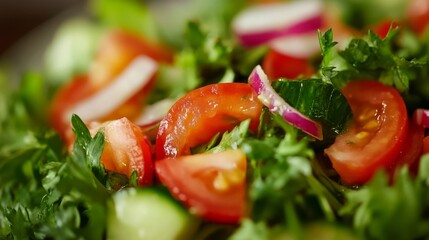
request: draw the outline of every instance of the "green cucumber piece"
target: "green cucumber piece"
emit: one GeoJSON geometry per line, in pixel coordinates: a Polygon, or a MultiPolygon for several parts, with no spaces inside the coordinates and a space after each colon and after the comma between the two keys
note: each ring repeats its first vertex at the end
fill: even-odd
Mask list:
{"type": "Polygon", "coordinates": [[[319,79],[290,80],[284,79],[280,79],[272,83],[273,89],[290,105],[306,116],[322,124],[324,139],[328,141],[333,140],[336,136],[344,131],[347,123],[352,117],[352,112],[347,100],[341,92],[334,86],[319,79]]]}
{"type": "Polygon", "coordinates": [[[160,188],[128,188],[115,193],[109,205],[107,224],[107,239],[116,240],[121,240],[125,239],[129,240],[146,239],[168,240],[175,239],[192,239],[199,225],[199,219],[191,214],[170,196],[167,192],[160,188]]]}

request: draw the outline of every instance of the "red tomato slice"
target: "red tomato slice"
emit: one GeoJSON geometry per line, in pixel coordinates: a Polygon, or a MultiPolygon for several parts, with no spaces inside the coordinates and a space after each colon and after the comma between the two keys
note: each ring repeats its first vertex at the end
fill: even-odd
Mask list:
{"type": "Polygon", "coordinates": [[[407,16],[408,22],[411,28],[416,32],[420,34],[422,34],[426,29],[429,25],[429,0],[411,0],[410,3],[407,13],[407,16]]]}
{"type": "MultiPolygon", "coordinates": [[[[50,109],[50,116],[49,118],[52,126],[60,135],[67,145],[69,145],[74,142],[74,135],[71,129],[71,121],[70,123],[71,116],[69,116],[71,109],[98,91],[94,88],[88,80],[88,76],[78,76],[74,78],[57,92],[52,101],[50,109]]],[[[96,120],[102,122],[109,120],[116,119],[126,116],[130,118],[138,115],[141,108],[141,97],[137,95],[132,97],[108,115],[96,120]]]]}
{"type": "Polygon", "coordinates": [[[280,78],[285,78],[294,79],[300,76],[308,77],[312,75],[315,71],[315,70],[310,64],[308,59],[295,57],[286,55],[278,52],[274,50],[270,49],[264,58],[262,65],[262,67],[269,79],[274,80],[280,78]]]}
{"type": "Polygon", "coordinates": [[[71,129],[71,124],[70,119],[66,119],[65,115],[68,110],[75,104],[94,93],[95,89],[89,84],[87,75],[77,76],[71,80],[68,84],[61,88],[56,94],[52,102],[50,109],[50,114],[49,118],[52,126],[60,135],[67,144],[68,145],[74,142],[74,137],[73,133],[71,129]]]}
{"type": "MultiPolygon", "coordinates": [[[[93,62],[88,76],[74,78],[70,84],[62,89],[53,100],[51,119],[53,126],[60,134],[67,143],[73,142],[73,137],[70,128],[70,119],[69,115],[72,107],[76,106],[85,99],[101,90],[114,80],[135,58],[141,55],[147,56],[158,62],[172,62],[172,52],[165,47],[148,41],[141,37],[121,30],[115,30],[108,33],[102,42],[98,53],[93,62]]],[[[98,119],[88,119],[93,121],[97,120],[102,122],[123,117],[132,118],[136,117],[140,114],[144,100],[154,84],[155,74],[145,85],[113,111],[103,116],[99,116],[98,119]]],[[[85,118],[85,116],[80,117],[85,118]]]]}
{"type": "Polygon", "coordinates": [[[171,63],[173,59],[173,53],[166,47],[160,44],[151,42],[142,37],[123,30],[112,30],[104,37],[99,48],[91,67],[89,75],[90,77],[90,81],[98,88],[105,86],[109,82],[113,80],[117,75],[121,73],[128,64],[135,58],[140,55],[144,55],[158,62],[162,62],[171,63]]]}
{"type": "Polygon", "coordinates": [[[167,187],[175,198],[189,207],[190,211],[208,220],[219,223],[235,224],[244,216],[245,210],[246,156],[241,150],[228,150],[223,152],[212,154],[208,153],[183,156],[176,158],[160,160],[155,162],[155,168],[157,175],[162,183],[167,187]]]}
{"type": "Polygon", "coordinates": [[[350,105],[354,115],[353,121],[346,131],[337,137],[333,145],[332,145],[324,151],[330,159],[334,168],[341,177],[342,181],[347,184],[362,184],[369,180],[378,169],[388,167],[394,163],[403,146],[404,139],[406,138],[408,126],[408,118],[406,108],[403,100],[400,94],[394,88],[375,81],[352,81],[342,90],[350,105]]]}
{"type": "Polygon", "coordinates": [[[137,171],[138,185],[150,185],[153,181],[153,164],[151,155],[151,147],[141,129],[126,118],[122,118],[120,119],[106,122],[101,125],[91,129],[91,132],[95,133],[99,128],[104,128],[105,144],[101,158],[101,162],[107,170],[114,171],[130,177],[133,171],[137,171]]]}
{"type": "Polygon", "coordinates": [[[429,153],[429,136],[426,136],[423,140],[423,153],[425,154],[429,153]]]}
{"type": "Polygon", "coordinates": [[[391,26],[392,26],[393,29],[395,29],[399,27],[399,24],[395,21],[387,19],[377,24],[370,28],[381,38],[384,39],[389,31],[391,26]]]}
{"type": "Polygon", "coordinates": [[[251,119],[251,129],[256,131],[259,123],[259,119],[262,109],[262,105],[249,85],[244,83],[220,83],[202,87],[190,92],[176,102],[170,109],[160,124],[156,142],[156,159],[170,158],[190,154],[190,149],[195,146],[207,142],[218,133],[230,130],[246,119],[251,119]]]}
{"type": "Polygon", "coordinates": [[[409,125],[407,135],[404,142],[403,146],[395,162],[395,168],[403,166],[408,166],[412,171],[416,171],[418,167],[418,161],[422,153],[423,148],[424,128],[418,125],[413,121],[409,121],[409,125]]]}

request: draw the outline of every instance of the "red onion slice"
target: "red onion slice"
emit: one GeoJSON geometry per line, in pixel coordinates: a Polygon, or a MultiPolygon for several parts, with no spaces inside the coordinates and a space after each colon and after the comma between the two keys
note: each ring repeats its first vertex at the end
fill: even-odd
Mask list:
{"type": "Polygon", "coordinates": [[[87,121],[95,120],[107,115],[115,110],[144,87],[154,75],[158,68],[158,64],[152,59],[146,56],[140,56],[135,58],[119,76],[107,86],[99,91],[95,94],[79,103],[70,110],[64,117],[69,120],[73,112],[74,113],[81,117],[82,120],[87,121]]]}
{"type": "Polygon", "coordinates": [[[244,46],[251,47],[266,43],[274,39],[285,36],[297,35],[309,32],[314,32],[322,26],[322,18],[323,6],[321,0],[302,0],[292,2],[260,5],[252,7],[239,14],[233,21],[233,29],[239,40],[244,46]]]}
{"type": "Polygon", "coordinates": [[[320,124],[310,119],[302,114],[294,108],[287,103],[285,101],[282,97],[278,95],[272,87],[270,82],[261,67],[258,64],[254,69],[250,75],[248,81],[252,88],[257,94],[259,99],[271,112],[276,113],[282,116],[285,121],[294,126],[298,128],[317,139],[322,140],[323,138],[322,128],[320,124]]]}
{"type": "Polygon", "coordinates": [[[289,56],[306,59],[311,57],[319,53],[320,53],[320,46],[317,32],[311,32],[307,33],[298,35],[283,37],[274,40],[270,43],[270,47],[274,50],[282,54],[289,56]]]}
{"type": "Polygon", "coordinates": [[[414,114],[415,118],[414,118],[418,125],[419,125],[425,128],[429,128],[429,110],[427,109],[417,109],[414,114]]]}

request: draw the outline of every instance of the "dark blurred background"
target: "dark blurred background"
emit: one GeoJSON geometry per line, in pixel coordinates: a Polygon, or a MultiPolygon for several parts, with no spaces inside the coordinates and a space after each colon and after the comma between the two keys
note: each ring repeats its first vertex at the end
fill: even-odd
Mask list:
{"type": "Polygon", "coordinates": [[[0,55],[13,45],[17,41],[37,27],[44,23],[51,18],[79,4],[83,4],[88,1],[82,0],[0,0],[0,55]]]}

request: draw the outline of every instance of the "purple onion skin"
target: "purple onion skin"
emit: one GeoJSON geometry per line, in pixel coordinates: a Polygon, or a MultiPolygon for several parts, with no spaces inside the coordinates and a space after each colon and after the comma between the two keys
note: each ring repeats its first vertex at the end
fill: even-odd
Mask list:
{"type": "Polygon", "coordinates": [[[256,93],[263,104],[268,107],[271,112],[280,114],[286,122],[298,128],[317,139],[321,140],[323,139],[322,128],[320,124],[308,118],[284,101],[284,99],[279,96],[271,86],[270,82],[260,66],[258,64],[255,68],[250,75],[248,81],[252,88],[256,93]]]}
{"type": "Polygon", "coordinates": [[[429,128],[429,109],[417,109],[415,112],[415,117],[417,124],[425,128],[429,128]]]}
{"type": "Polygon", "coordinates": [[[246,47],[254,47],[268,42],[274,39],[279,38],[285,36],[298,35],[308,33],[314,31],[321,28],[322,24],[322,16],[319,15],[312,17],[300,22],[294,24],[286,28],[270,30],[262,32],[238,33],[238,37],[241,43],[246,47]]]}

